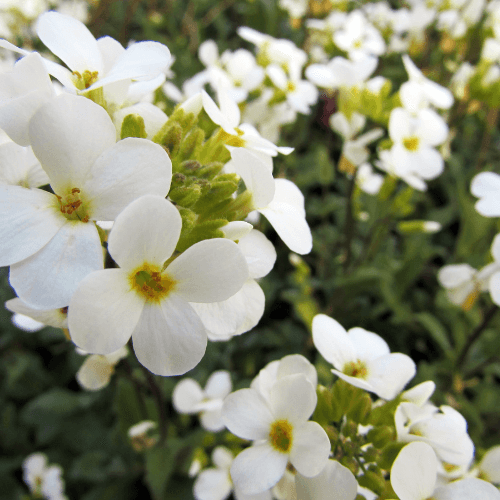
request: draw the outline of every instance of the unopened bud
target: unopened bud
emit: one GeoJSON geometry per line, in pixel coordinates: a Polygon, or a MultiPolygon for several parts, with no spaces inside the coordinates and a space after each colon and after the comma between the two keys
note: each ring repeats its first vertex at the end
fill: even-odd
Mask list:
{"type": "Polygon", "coordinates": [[[154,421],[143,421],[131,427],[128,431],[128,436],[131,441],[131,444],[135,451],[140,452],[153,447],[158,442],[157,425],[154,421]]]}

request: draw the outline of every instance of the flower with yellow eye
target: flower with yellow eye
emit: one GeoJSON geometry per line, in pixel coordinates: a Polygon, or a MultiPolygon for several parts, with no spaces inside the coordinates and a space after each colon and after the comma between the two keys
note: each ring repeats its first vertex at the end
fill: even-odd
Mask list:
{"type": "Polygon", "coordinates": [[[281,478],[285,472],[288,462],[303,476],[312,477],[320,473],[328,461],[330,450],[330,442],[325,431],[318,423],[308,421],[316,406],[317,400],[315,389],[304,374],[295,374],[278,379],[272,387],[267,400],[255,389],[242,389],[231,394],[224,400],[222,415],[226,427],[234,434],[244,439],[256,440],[253,446],[244,450],[235,458],[231,467],[231,476],[235,486],[247,495],[257,494],[274,486],[281,478]]]}
{"type": "Polygon", "coordinates": [[[105,110],[87,98],[64,94],[50,100],[39,109],[31,120],[29,130],[32,149],[49,179],[54,194],[38,189],[28,189],[20,186],[0,185],[0,229],[3,235],[0,245],[0,266],[10,265],[10,282],[20,298],[28,305],[41,309],[54,309],[67,306],[80,280],[88,274],[103,268],[103,256],[100,238],[94,221],[111,221],[133,200],[149,193],[165,196],[169,190],[172,170],[171,161],[162,147],[145,139],[129,138],[116,142],[116,132],[113,124],[105,110]]]}
{"type": "Polygon", "coordinates": [[[357,387],[374,393],[385,400],[393,400],[415,374],[416,370],[415,363],[407,356],[401,353],[391,353],[386,342],[378,335],[358,327],[351,329],[347,332],[337,321],[323,314],[314,316],[312,327],[314,345],[323,357],[334,366],[333,373],[347,382],[357,387]]]}
{"type": "Polygon", "coordinates": [[[108,251],[120,268],[95,271],[84,278],[71,299],[68,315],[68,321],[71,338],[81,348],[90,353],[109,354],[127,343],[131,336],[136,357],[146,368],[158,375],[181,375],[196,366],[205,353],[207,334],[202,322],[189,302],[216,302],[224,300],[237,293],[248,277],[248,269],[245,259],[235,243],[227,239],[219,238],[201,241],[190,247],[179,256],[173,256],[181,232],[182,220],[178,211],[172,203],[159,196],[147,195],[134,201],[117,217],[108,239],[108,251]]]}

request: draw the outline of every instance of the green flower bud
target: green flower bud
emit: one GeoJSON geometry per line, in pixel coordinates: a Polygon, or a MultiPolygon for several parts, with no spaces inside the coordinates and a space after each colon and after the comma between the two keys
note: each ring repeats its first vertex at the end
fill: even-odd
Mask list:
{"type": "Polygon", "coordinates": [[[121,139],[127,138],[127,137],[146,138],[147,136],[145,129],[145,125],[144,120],[140,115],[136,114],[130,114],[125,117],[122,123],[121,132],[121,139]]]}
{"type": "Polygon", "coordinates": [[[368,441],[372,443],[375,447],[380,449],[395,439],[395,431],[393,427],[389,426],[380,426],[372,429],[368,432],[367,437],[368,441]]]}

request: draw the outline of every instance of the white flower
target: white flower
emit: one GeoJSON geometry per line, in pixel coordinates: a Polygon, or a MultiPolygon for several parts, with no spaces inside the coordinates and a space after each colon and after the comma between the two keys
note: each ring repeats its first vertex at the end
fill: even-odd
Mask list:
{"type": "Polygon", "coordinates": [[[308,421],[314,410],[317,402],[315,389],[303,374],[297,374],[278,379],[271,389],[269,400],[264,399],[255,389],[243,389],[229,395],[225,399],[222,412],[225,424],[232,433],[244,439],[256,440],[254,444],[239,454],[235,459],[231,467],[231,476],[234,483],[244,494],[254,494],[265,491],[275,485],[284,473],[289,460],[298,472],[307,477],[311,477],[320,473],[326,464],[330,450],[330,442],[323,428],[315,422],[308,421]]]}
{"type": "Polygon", "coordinates": [[[187,378],[183,379],[175,386],[172,396],[172,402],[177,412],[185,414],[199,414],[202,427],[207,430],[213,432],[218,432],[224,428],[224,424],[222,420],[221,412],[224,399],[232,390],[232,385],[229,372],[223,370],[212,373],[208,380],[203,390],[195,379],[187,378]]]}
{"type": "Polygon", "coordinates": [[[434,382],[429,380],[421,383],[417,385],[412,388],[405,391],[401,394],[401,401],[410,402],[419,406],[422,406],[427,403],[430,397],[434,392],[436,385],[434,382]]]}
{"type": "Polygon", "coordinates": [[[479,199],[474,208],[482,215],[486,217],[500,217],[500,175],[493,172],[481,172],[472,179],[471,186],[471,193],[479,199]]]}
{"type": "Polygon", "coordinates": [[[334,460],[328,460],[326,465],[319,475],[310,478],[297,474],[295,477],[297,492],[297,498],[301,500],[354,500],[357,494],[358,486],[356,479],[350,470],[343,466],[338,462],[334,460]]]}
{"type": "Polygon", "coordinates": [[[305,218],[304,199],[303,195],[294,183],[286,179],[273,179],[269,166],[258,156],[243,148],[231,148],[231,160],[225,166],[226,172],[235,172],[242,178],[248,191],[252,194],[253,209],[257,210],[266,217],[286,245],[293,251],[301,255],[309,253],[312,248],[312,237],[310,229],[305,218]]]}
{"type": "Polygon", "coordinates": [[[126,358],[128,354],[128,348],[125,346],[112,353],[107,355],[101,355],[97,354],[88,356],[80,367],[76,375],[76,379],[81,387],[90,391],[96,391],[106,387],[109,383],[116,366],[120,360],[126,358]]]}
{"type": "Polygon", "coordinates": [[[153,447],[157,442],[159,437],[157,430],[158,426],[156,422],[147,420],[137,423],[128,429],[127,434],[135,451],[140,452],[153,447]]]}
{"type": "MultiPolygon", "coordinates": [[[[37,22],[36,31],[41,41],[70,68],[69,70],[54,62],[44,59],[48,73],[55,77],[66,87],[84,93],[113,83],[124,82],[120,85],[108,88],[111,93],[113,103],[118,94],[126,95],[132,80],[141,80],[140,85],[146,80],[152,80],[168,70],[171,60],[169,49],[160,43],[147,41],[135,43],[125,49],[115,40],[109,37],[102,37],[97,41],[83,23],[69,16],[51,11],[41,15],[37,22]]],[[[0,46],[27,55],[28,51],[18,48],[3,39],[0,46]]]]}
{"type": "Polygon", "coordinates": [[[120,268],[92,272],[81,282],[70,303],[68,319],[71,338],[80,347],[89,352],[101,354],[111,353],[127,343],[131,336],[136,355],[141,363],[152,372],[161,375],[180,375],[197,365],[205,353],[207,338],[202,322],[188,302],[224,301],[238,291],[248,277],[248,269],[244,258],[234,242],[220,238],[200,241],[178,256],[164,268],[164,264],[173,254],[181,232],[182,221],[178,211],[170,202],[158,196],[149,195],[135,200],[117,217],[108,239],[108,251],[120,268]]]}
{"type": "Polygon", "coordinates": [[[212,453],[212,461],[215,467],[208,468],[201,471],[194,483],[193,489],[193,493],[196,500],[225,500],[233,492],[235,500],[270,500],[273,498],[269,490],[255,495],[245,495],[233,484],[230,475],[230,468],[233,462],[234,457],[230,450],[222,446],[217,446],[212,453]]]}
{"type": "Polygon", "coordinates": [[[436,488],[437,484],[438,461],[432,448],[425,443],[410,443],[402,449],[396,458],[391,469],[391,484],[398,497],[402,500],[426,500],[430,498],[437,500],[495,500],[500,499],[500,492],[491,484],[481,480],[473,478],[465,479],[442,486],[436,488]]]}
{"type": "Polygon", "coordinates": [[[390,400],[395,398],[416,372],[415,363],[406,355],[399,353],[391,353],[387,344],[382,338],[375,334],[358,327],[351,329],[347,332],[337,321],[323,314],[314,316],[312,327],[314,345],[324,358],[336,368],[331,371],[347,382],[355,386],[374,393],[383,399],[390,400]]]}
{"type": "Polygon", "coordinates": [[[395,419],[398,441],[408,442],[415,441],[425,442],[433,448],[436,454],[442,461],[452,465],[468,465],[472,460],[474,452],[474,446],[467,432],[467,422],[461,414],[449,406],[442,406],[438,408],[428,403],[420,406],[411,403],[403,402],[398,407],[395,414],[395,419]]]}
{"type": "Polygon", "coordinates": [[[35,331],[47,326],[52,326],[56,328],[67,328],[67,307],[62,308],[47,310],[36,309],[26,304],[19,298],[9,299],[5,304],[5,308],[15,313],[12,318],[13,323],[20,328],[30,331],[35,331]],[[27,321],[31,319],[31,323],[27,321]]]}
{"type": "Polygon", "coordinates": [[[23,462],[23,479],[29,487],[32,494],[37,496],[41,496],[49,500],[68,500],[64,493],[64,483],[61,477],[62,473],[62,468],[58,465],[54,465],[48,466],[46,454],[41,453],[34,453],[27,457],[23,462]]]}
{"type": "Polygon", "coordinates": [[[382,175],[374,173],[373,169],[369,163],[363,163],[358,167],[356,174],[356,183],[360,189],[369,194],[374,195],[378,193],[383,183],[384,179],[382,175]]]}
{"type": "Polygon", "coordinates": [[[79,281],[89,273],[104,267],[100,237],[93,221],[114,219],[122,209],[139,196],[149,193],[165,196],[169,189],[171,177],[171,161],[162,147],[144,139],[129,138],[117,143],[115,129],[108,115],[102,108],[86,98],[65,94],[52,99],[40,108],[30,122],[30,137],[33,150],[49,178],[55,195],[42,190],[0,185],[0,226],[5,237],[0,245],[1,250],[0,265],[11,265],[10,282],[21,299],[28,304],[43,309],[66,307],[79,281]]]}

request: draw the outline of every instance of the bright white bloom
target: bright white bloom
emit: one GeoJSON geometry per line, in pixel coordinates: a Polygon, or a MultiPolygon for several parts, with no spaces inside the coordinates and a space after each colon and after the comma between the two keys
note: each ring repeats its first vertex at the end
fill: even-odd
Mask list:
{"type": "Polygon", "coordinates": [[[500,217],[500,175],[493,172],[483,172],[478,174],[472,179],[471,186],[471,193],[479,199],[474,208],[482,215],[486,217],[500,217]]]}
{"type": "Polygon", "coordinates": [[[434,382],[429,380],[421,383],[417,385],[412,388],[405,391],[401,394],[401,401],[410,402],[418,406],[422,406],[427,403],[432,394],[434,393],[436,386],[434,382]]]}
{"type": "Polygon", "coordinates": [[[48,461],[46,455],[42,453],[34,453],[27,457],[23,462],[23,479],[29,487],[32,494],[43,497],[48,500],[68,500],[64,493],[64,483],[61,477],[63,471],[59,465],[54,465],[48,466],[48,461]]]}
{"type": "Polygon", "coordinates": [[[405,108],[414,113],[429,106],[429,104],[442,109],[449,109],[452,105],[454,100],[451,92],[446,88],[426,78],[407,55],[403,55],[403,62],[409,78],[409,82],[405,82],[400,89],[400,97],[405,108]]]}
{"type": "Polygon", "coordinates": [[[334,33],[333,40],[338,47],[347,52],[351,59],[366,55],[375,55],[379,56],[385,53],[385,44],[383,39],[378,30],[368,22],[365,16],[361,10],[355,10],[348,15],[344,25],[334,33]]]}
{"type": "MultiPolygon", "coordinates": [[[[222,341],[251,330],[260,320],[264,312],[265,304],[265,295],[256,280],[265,276],[271,271],[276,260],[276,252],[271,242],[260,232],[256,230],[247,231],[246,226],[243,235],[233,229],[227,229],[230,234],[225,236],[233,240],[238,240],[238,247],[247,261],[249,272],[249,278],[237,293],[225,301],[206,304],[196,303],[190,304],[200,317],[207,331],[208,338],[213,341],[222,341]]],[[[253,227],[249,224],[244,222],[232,222],[222,228],[223,232],[229,226],[234,227],[243,225],[253,227]]]]}
{"type": "Polygon", "coordinates": [[[0,126],[12,140],[24,147],[30,145],[29,132],[29,122],[37,110],[49,100],[55,97],[55,91],[40,55],[32,54],[18,61],[10,72],[6,72],[0,75],[0,126]]]}
{"type": "Polygon", "coordinates": [[[468,465],[472,460],[474,452],[474,446],[467,432],[467,422],[461,414],[449,406],[442,406],[438,408],[430,404],[425,404],[421,406],[404,402],[399,405],[395,414],[395,419],[398,441],[407,442],[416,441],[425,442],[431,446],[440,460],[452,465],[468,465]]]}
{"type": "Polygon", "coordinates": [[[437,475],[439,464],[433,449],[425,443],[410,443],[401,450],[393,464],[391,471],[391,485],[401,500],[426,500],[430,498],[437,500],[495,500],[500,499],[500,492],[491,484],[481,480],[473,478],[465,479],[442,486],[437,487],[437,475]]]}
{"type": "Polygon", "coordinates": [[[224,399],[232,390],[232,385],[229,372],[223,370],[212,373],[208,380],[203,390],[195,379],[187,378],[183,379],[175,386],[172,396],[172,402],[177,412],[184,414],[199,414],[202,427],[207,430],[213,432],[218,432],[224,428],[224,424],[222,420],[221,412],[224,399]]]}
{"type": "Polygon", "coordinates": [[[363,163],[358,167],[356,174],[356,183],[361,190],[369,194],[374,195],[378,193],[384,181],[384,177],[381,175],[373,172],[373,169],[369,163],[363,163]]]}
{"type": "Polygon", "coordinates": [[[395,398],[416,372],[415,363],[407,356],[401,353],[391,353],[386,342],[378,335],[358,327],[352,328],[347,332],[337,321],[323,314],[314,316],[312,327],[314,345],[323,357],[334,366],[333,373],[347,382],[355,386],[374,393],[383,399],[390,400],[395,398]]]}
{"type": "Polygon", "coordinates": [[[244,258],[235,243],[226,239],[212,239],[198,242],[173,260],[164,269],[164,264],[173,254],[181,232],[182,221],[178,211],[171,203],[160,197],[151,195],[140,198],[129,205],[116,219],[108,239],[108,251],[120,268],[92,272],[81,282],[70,303],[68,319],[71,338],[81,348],[92,353],[109,354],[127,343],[131,336],[137,358],[148,370],[160,375],[180,375],[197,365],[204,354],[207,341],[206,330],[189,302],[208,302],[225,300],[237,292],[248,277],[248,269],[244,258]]]}
{"type": "Polygon", "coordinates": [[[334,460],[328,460],[327,464],[319,475],[310,478],[297,474],[295,477],[297,492],[297,498],[301,500],[354,500],[357,494],[358,485],[356,479],[350,470],[343,466],[338,462],[334,460]]]}
{"type": "Polygon", "coordinates": [[[235,172],[242,178],[248,191],[252,194],[253,209],[257,210],[266,217],[286,245],[293,251],[301,255],[309,253],[312,248],[312,236],[305,217],[304,198],[301,192],[294,183],[286,179],[274,179],[267,163],[251,152],[243,148],[232,148],[231,153],[232,159],[225,166],[226,172],[235,172]]]}
{"type": "Polygon", "coordinates": [[[21,299],[28,304],[43,309],[49,309],[67,306],[79,281],[89,273],[103,268],[103,256],[100,238],[93,220],[113,220],[124,207],[143,194],[152,193],[165,196],[169,189],[171,177],[171,161],[162,147],[144,139],[128,138],[117,143],[115,129],[107,113],[102,108],[86,98],[65,94],[52,99],[40,108],[30,122],[30,134],[33,151],[47,174],[55,194],[36,189],[28,189],[17,186],[0,186],[0,226],[4,235],[1,245],[0,266],[11,265],[10,282],[21,299]]]}
{"type": "Polygon", "coordinates": [[[97,354],[88,356],[80,367],[76,375],[76,379],[81,387],[90,391],[96,391],[106,387],[109,383],[116,367],[120,360],[126,358],[128,354],[128,348],[125,346],[112,353],[107,355],[101,355],[97,354]]]}
{"type": "MultiPolygon", "coordinates": [[[[391,149],[391,160],[396,171],[408,172],[422,179],[429,180],[438,177],[444,169],[444,159],[434,147],[444,142],[448,134],[448,128],[445,122],[437,113],[430,109],[421,109],[415,116],[403,108],[395,108],[391,113],[389,121],[389,134],[394,143],[391,149]]],[[[415,188],[424,190],[426,186],[424,180],[410,185],[415,188]]]]}
{"type": "Polygon", "coordinates": [[[201,471],[196,480],[193,487],[194,496],[196,500],[225,500],[232,492],[236,500],[270,500],[273,498],[269,490],[255,495],[244,495],[237,487],[233,485],[230,474],[230,470],[234,457],[230,450],[222,446],[217,446],[212,453],[212,461],[215,467],[208,468],[201,471]]]}
{"type": "Polygon", "coordinates": [[[281,360],[276,360],[269,363],[263,368],[259,372],[252,382],[250,387],[256,390],[268,401],[270,401],[271,395],[271,390],[276,381],[288,376],[299,374],[303,374],[313,387],[317,387],[317,373],[315,367],[302,355],[295,354],[283,357],[281,360]]]}
{"type": "Polygon", "coordinates": [[[269,400],[264,399],[256,389],[243,389],[229,395],[225,399],[222,412],[224,423],[232,433],[244,439],[256,440],[254,444],[239,454],[235,459],[231,467],[231,476],[235,484],[244,494],[254,494],[262,492],[274,486],[284,474],[289,460],[298,472],[307,477],[311,477],[320,473],[326,464],[330,450],[330,442],[323,428],[315,422],[308,421],[316,406],[317,398],[315,389],[302,373],[281,378],[271,387],[269,400]]]}
{"type": "Polygon", "coordinates": [[[19,328],[29,331],[36,331],[46,326],[52,326],[56,328],[67,328],[67,308],[62,308],[47,310],[36,309],[27,305],[19,298],[9,299],[5,304],[5,308],[15,313],[12,318],[12,322],[19,328]]]}
{"type": "MultiPolygon", "coordinates": [[[[438,279],[441,285],[446,289],[448,298],[453,304],[459,305],[465,310],[470,310],[480,293],[489,289],[490,279],[494,273],[500,271],[500,247],[497,254],[499,258],[499,263],[495,263],[485,266],[482,270],[478,271],[467,264],[460,264],[448,265],[441,268],[438,274],[438,279]]],[[[500,239],[496,241],[500,244],[500,239]]]]}
{"type": "MultiPolygon", "coordinates": [[[[126,95],[133,80],[141,80],[138,85],[144,85],[145,81],[152,80],[168,70],[171,62],[171,56],[167,47],[159,43],[150,41],[134,43],[125,50],[116,40],[104,36],[97,41],[83,23],[69,16],[51,11],[41,15],[37,21],[36,32],[42,42],[71,69],[68,69],[44,58],[44,63],[49,73],[57,79],[66,87],[74,91],[83,93],[112,84],[122,83],[108,88],[107,100],[115,103],[119,94],[126,95]]],[[[25,55],[30,54],[26,50],[18,48],[3,39],[0,46],[25,55]]],[[[164,82],[159,81],[155,88],[164,82]]]]}
{"type": "Polygon", "coordinates": [[[491,448],[486,452],[482,459],[477,466],[476,470],[479,477],[485,480],[498,485],[500,484],[500,445],[491,448]]]}

